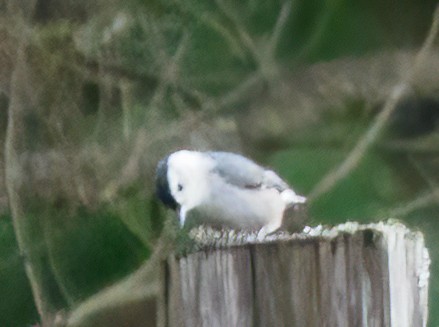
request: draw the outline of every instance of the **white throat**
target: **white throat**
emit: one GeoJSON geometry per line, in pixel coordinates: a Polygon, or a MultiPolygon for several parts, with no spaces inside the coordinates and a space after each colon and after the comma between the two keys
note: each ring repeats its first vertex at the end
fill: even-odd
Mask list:
{"type": "Polygon", "coordinates": [[[186,212],[191,209],[203,203],[203,201],[209,194],[210,190],[209,173],[213,168],[215,164],[214,161],[198,152],[182,150],[174,153],[168,158],[168,180],[171,193],[176,201],[186,212]]]}

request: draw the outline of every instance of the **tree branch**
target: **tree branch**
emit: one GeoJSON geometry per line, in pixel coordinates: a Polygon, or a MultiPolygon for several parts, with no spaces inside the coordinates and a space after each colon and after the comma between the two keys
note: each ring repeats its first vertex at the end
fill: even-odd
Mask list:
{"type": "Polygon", "coordinates": [[[414,60],[414,64],[399,84],[394,87],[384,105],[383,109],[377,116],[375,120],[363,136],[362,136],[346,158],[340,165],[329,172],[315,187],[309,195],[309,200],[312,201],[319,197],[333,188],[336,184],[349,175],[350,172],[356,168],[366,152],[377,139],[386,125],[391,115],[394,111],[401,98],[406,95],[411,87],[413,77],[419,69],[427,55],[430,53],[439,29],[439,6],[435,12],[430,30],[422,46],[414,60]]]}

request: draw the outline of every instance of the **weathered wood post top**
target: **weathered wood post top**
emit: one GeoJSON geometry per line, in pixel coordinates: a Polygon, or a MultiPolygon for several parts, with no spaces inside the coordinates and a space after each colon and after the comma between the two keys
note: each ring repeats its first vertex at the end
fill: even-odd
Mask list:
{"type": "Polygon", "coordinates": [[[199,227],[191,234],[199,249],[184,256],[171,256],[165,264],[160,312],[162,325],[171,327],[222,326],[349,326],[386,326],[409,327],[426,326],[428,311],[429,256],[421,233],[411,231],[399,222],[389,222],[364,225],[348,223],[331,228],[317,227],[307,228],[300,234],[280,234],[271,236],[259,243],[253,234],[229,231],[221,232],[199,227]]]}

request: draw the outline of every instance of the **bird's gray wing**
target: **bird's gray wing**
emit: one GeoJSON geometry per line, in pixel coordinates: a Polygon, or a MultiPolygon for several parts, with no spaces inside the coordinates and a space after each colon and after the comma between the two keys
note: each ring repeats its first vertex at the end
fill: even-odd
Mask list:
{"type": "Polygon", "coordinates": [[[278,176],[273,171],[265,169],[249,159],[237,154],[226,152],[206,152],[215,162],[215,167],[213,171],[223,178],[228,183],[235,186],[243,188],[275,188],[281,191],[287,189],[288,185],[278,176]]]}

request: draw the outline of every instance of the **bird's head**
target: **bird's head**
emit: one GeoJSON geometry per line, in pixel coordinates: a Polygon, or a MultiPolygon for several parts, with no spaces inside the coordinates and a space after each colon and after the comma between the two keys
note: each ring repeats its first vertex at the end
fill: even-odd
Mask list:
{"type": "Polygon", "coordinates": [[[156,182],[156,193],[160,200],[167,206],[175,210],[179,207],[184,207],[187,211],[201,204],[208,193],[209,189],[209,173],[214,165],[212,159],[199,152],[184,150],[173,153],[159,162],[157,169],[156,182]]]}

